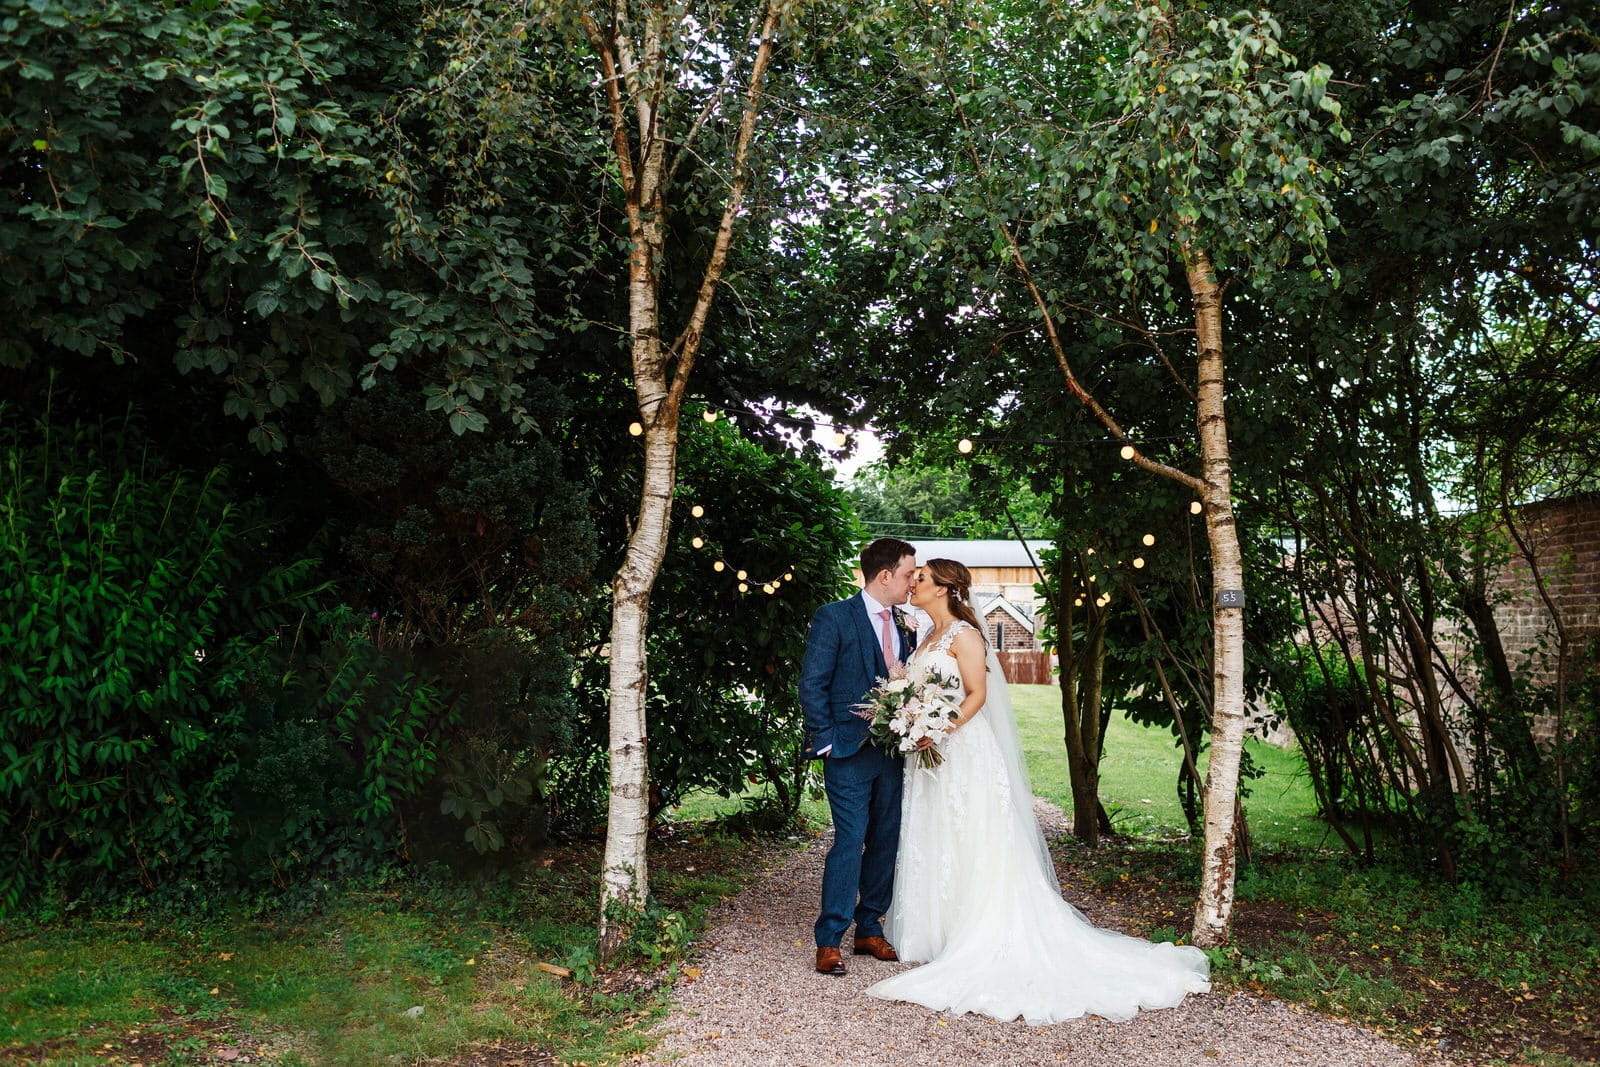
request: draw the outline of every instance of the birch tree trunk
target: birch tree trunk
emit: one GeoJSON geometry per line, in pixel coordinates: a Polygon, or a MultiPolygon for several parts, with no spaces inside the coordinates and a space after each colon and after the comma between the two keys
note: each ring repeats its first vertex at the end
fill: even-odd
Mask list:
{"type": "Polygon", "coordinates": [[[766,4],[730,166],[728,198],[695,301],[682,330],[670,344],[665,342],[658,285],[665,256],[665,221],[675,164],[668,154],[669,142],[679,154],[691,151],[697,133],[717,114],[716,93],[698,116],[686,116],[675,136],[669,133],[665,102],[676,97],[667,80],[674,77],[673,36],[683,30],[683,20],[661,0],[647,2],[637,20],[630,19],[625,0],[618,0],[602,19],[583,11],[578,18],[601,67],[618,176],[625,199],[629,230],[628,334],[644,452],[640,503],[623,562],[613,580],[610,655],[609,761],[610,785],[599,920],[600,959],[609,960],[626,941],[635,917],[648,901],[649,795],[647,725],[649,599],[666,553],[675,485],[681,407],[714,296],[720,282],[747,179],[746,162],[760,104],[762,83],[783,9],[779,0],[766,4]]]}
{"type": "MultiPolygon", "coordinates": [[[[1332,71],[1321,63],[1303,71],[1280,46],[1277,21],[1264,11],[1224,21],[1205,10],[1147,3],[1131,7],[1088,5],[1084,17],[1089,28],[1129,36],[1128,60],[1104,66],[1105,80],[1073,131],[1035,124],[1029,145],[1048,165],[1021,168],[1019,181],[998,180],[989,144],[1033,122],[1025,111],[1009,110],[996,122],[977,81],[985,62],[940,77],[967,141],[966,152],[1010,262],[1033,299],[1041,327],[1070,393],[1122,444],[1125,460],[1192,489],[1203,506],[1213,574],[1212,746],[1205,797],[1205,857],[1192,939],[1205,947],[1227,942],[1240,833],[1235,817],[1244,726],[1243,567],[1231,496],[1231,470],[1224,400],[1222,298],[1209,248],[1228,247],[1245,271],[1270,276],[1303,249],[1318,263],[1327,253],[1327,228],[1333,221],[1330,178],[1314,159],[1326,137],[1350,138],[1338,119],[1340,105],[1324,92],[1332,71]],[[1168,371],[1195,402],[1202,469],[1198,477],[1146,455],[1076,375],[1057,328],[1056,309],[1071,309],[1143,334],[1161,351],[1136,309],[1168,293],[1165,266],[1176,248],[1182,251],[1197,335],[1197,384],[1193,391],[1163,355],[1168,371]],[[1096,225],[1108,282],[1133,313],[1116,316],[1064,290],[1041,291],[1019,242],[1038,238],[1063,213],[1096,225]],[[1030,222],[1026,204],[1042,186],[1052,192],[1030,222]],[[1060,154],[1037,153],[1037,146],[1054,139],[1060,154]],[[1252,145],[1250,153],[1223,153],[1224,145],[1252,145]],[[1276,221],[1263,226],[1262,205],[1271,205],[1276,221]],[[1223,603],[1223,590],[1238,590],[1238,604],[1223,603]],[[968,100],[986,101],[974,122],[968,100]],[[1231,132],[1217,139],[1219,121],[1231,132]]],[[[987,56],[992,49],[974,18],[971,53],[987,56]]]]}
{"type": "Polygon", "coordinates": [[[1219,595],[1225,590],[1244,590],[1242,559],[1231,502],[1231,469],[1224,400],[1223,343],[1220,293],[1212,263],[1205,250],[1189,248],[1186,272],[1194,310],[1198,347],[1197,416],[1202,465],[1202,500],[1212,563],[1214,644],[1211,743],[1205,791],[1202,871],[1192,933],[1193,943],[1206,948],[1227,943],[1234,896],[1237,851],[1236,820],[1237,786],[1245,727],[1244,702],[1244,630],[1242,605],[1226,606],[1219,595]]]}
{"type": "MultiPolygon", "coordinates": [[[[1208,252],[1185,245],[1186,269],[1197,334],[1197,384],[1195,398],[1203,474],[1198,478],[1130,449],[1130,462],[1189,487],[1201,497],[1212,559],[1214,628],[1212,743],[1205,790],[1204,851],[1200,889],[1191,936],[1197,946],[1214,947],[1227,943],[1233,903],[1237,852],[1237,785],[1244,731],[1243,607],[1223,605],[1218,594],[1224,590],[1244,591],[1242,559],[1232,508],[1231,469],[1224,404],[1225,388],[1220,290],[1208,252]]],[[[1080,382],[1070,364],[1045,299],[1035,283],[1013,232],[1000,226],[1013,263],[1040,312],[1043,329],[1071,394],[1119,439],[1128,439],[1123,428],[1080,382]]]]}

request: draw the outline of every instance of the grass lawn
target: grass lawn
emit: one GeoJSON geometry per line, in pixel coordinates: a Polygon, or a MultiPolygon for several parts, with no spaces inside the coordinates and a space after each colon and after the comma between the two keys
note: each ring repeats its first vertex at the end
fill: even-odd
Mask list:
{"type": "MultiPolygon", "coordinates": [[[[1188,831],[1175,787],[1182,754],[1171,731],[1146,727],[1114,713],[1108,725],[1101,768],[1101,800],[1119,833],[1164,836],[1188,831]]],[[[1250,739],[1245,744],[1253,763],[1264,771],[1264,776],[1241,784],[1250,791],[1245,803],[1253,840],[1262,844],[1319,846],[1329,834],[1327,825],[1318,819],[1303,759],[1297,749],[1288,751],[1250,739]]],[[[1071,815],[1072,799],[1058,687],[1043,685],[1011,685],[1010,689],[1035,793],[1050,799],[1071,815]]],[[[1203,753],[1199,769],[1204,776],[1206,758],[1203,753]]]]}
{"type": "Polygon", "coordinates": [[[50,922],[12,919],[0,925],[0,1064],[36,1065],[256,1063],[290,1065],[613,1062],[651,1047],[639,1031],[662,1001],[661,983],[675,974],[678,956],[711,905],[740,887],[750,860],[750,843],[702,828],[652,843],[652,887],[667,913],[645,928],[628,966],[599,974],[586,985],[564,980],[539,968],[539,963],[591,968],[600,850],[595,844],[544,851],[516,875],[433,880],[413,877],[382,885],[339,889],[312,915],[262,917],[225,910],[194,918],[81,915],[50,922]]]}

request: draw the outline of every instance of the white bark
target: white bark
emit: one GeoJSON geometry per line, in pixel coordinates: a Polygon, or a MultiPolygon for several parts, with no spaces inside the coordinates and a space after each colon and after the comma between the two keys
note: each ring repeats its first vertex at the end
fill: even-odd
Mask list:
{"type": "Polygon", "coordinates": [[[636,524],[624,562],[613,581],[613,619],[610,650],[610,786],[601,896],[600,937],[603,957],[619,948],[631,926],[630,913],[645,905],[648,893],[648,860],[649,800],[646,720],[648,603],[665,554],[675,480],[677,429],[675,417],[669,426],[652,426],[646,430],[644,484],[636,524]]]}
{"type": "Polygon", "coordinates": [[[745,165],[760,101],[761,85],[782,11],[779,0],[769,0],[733,155],[728,199],[695,303],[680,334],[671,345],[664,344],[657,284],[665,247],[664,222],[672,170],[667,155],[666,116],[661,108],[670,71],[671,36],[679,27],[657,2],[648,7],[639,39],[628,38],[625,0],[618,0],[609,30],[588,16],[582,22],[604,73],[615,157],[629,221],[629,339],[644,447],[641,499],[624,561],[613,581],[613,619],[610,649],[610,790],[599,921],[601,959],[609,958],[626,941],[634,914],[648,902],[649,787],[646,702],[648,686],[648,604],[667,549],[674,491],[681,406],[712,301],[720,281],[747,177],[745,165]],[[629,110],[637,130],[637,144],[630,135],[629,110]]]}
{"type": "MultiPolygon", "coordinates": [[[[1216,606],[1216,592],[1225,589],[1244,590],[1242,560],[1231,504],[1231,468],[1227,432],[1220,290],[1207,252],[1187,246],[1188,274],[1197,332],[1198,366],[1196,404],[1203,473],[1200,479],[1134,451],[1131,462],[1192,488],[1202,500],[1212,558],[1214,627],[1212,741],[1205,791],[1204,852],[1201,883],[1191,936],[1195,944],[1208,948],[1227,943],[1235,886],[1237,784],[1245,725],[1244,696],[1243,611],[1216,606]]],[[[1040,311],[1046,334],[1071,393],[1118,437],[1127,438],[1119,424],[1079,382],[1068,361],[1045,300],[1035,284],[1013,233],[1001,226],[1013,262],[1040,311]]]]}
{"type": "Polygon", "coordinates": [[[1245,725],[1244,704],[1244,629],[1242,608],[1217,605],[1216,594],[1225,589],[1244,590],[1242,561],[1231,503],[1231,470],[1224,399],[1221,299],[1212,265],[1205,250],[1190,249],[1188,274],[1197,330],[1198,364],[1197,414],[1204,487],[1202,499],[1212,560],[1214,648],[1211,747],[1206,781],[1202,873],[1192,932],[1192,942],[1202,947],[1216,947],[1227,943],[1234,897],[1237,846],[1235,817],[1238,779],[1245,725]]]}

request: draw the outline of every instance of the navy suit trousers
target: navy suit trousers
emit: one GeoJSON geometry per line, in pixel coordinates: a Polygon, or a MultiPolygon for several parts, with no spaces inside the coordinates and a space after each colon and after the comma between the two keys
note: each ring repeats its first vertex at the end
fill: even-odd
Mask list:
{"type": "Polygon", "coordinates": [[[903,762],[869,743],[848,757],[823,759],[824,780],[832,814],[835,840],[826,857],[822,889],[822,908],[815,926],[815,942],[820,947],[839,946],[846,930],[854,921],[856,938],[882,936],[882,919],[891,902],[901,817],[903,762]]]}

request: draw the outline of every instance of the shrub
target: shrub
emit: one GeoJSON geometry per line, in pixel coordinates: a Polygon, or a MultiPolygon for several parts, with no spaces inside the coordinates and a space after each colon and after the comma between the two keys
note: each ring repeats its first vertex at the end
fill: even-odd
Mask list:
{"type": "Polygon", "coordinates": [[[0,492],[0,646],[7,654],[0,676],[0,912],[48,884],[73,892],[91,883],[149,889],[165,883],[286,886],[292,870],[338,854],[346,864],[382,845],[395,797],[416,790],[431,771],[432,741],[423,725],[437,714],[430,689],[368,639],[350,612],[318,605],[332,596],[315,559],[281,557],[262,503],[236,495],[224,466],[196,474],[167,461],[150,448],[131,419],[115,425],[0,427],[6,466],[0,492]]]}
{"type": "Polygon", "coordinates": [[[25,442],[15,428],[0,432],[8,457],[0,513],[5,529],[0,598],[0,643],[9,659],[0,687],[0,904],[13,907],[32,879],[65,871],[134,871],[147,885],[173,865],[213,866],[222,860],[236,762],[219,758],[240,727],[236,699],[251,650],[247,617],[293,601],[292,589],[307,577],[304,565],[270,569],[244,597],[248,557],[259,544],[263,521],[259,510],[235,503],[220,467],[199,476],[165,467],[126,426],[38,428],[35,440],[25,442]]]}
{"type": "Polygon", "coordinates": [[[481,432],[457,435],[435,414],[423,409],[402,373],[322,414],[303,446],[333,485],[332,531],[340,543],[342,561],[384,624],[389,641],[435,683],[446,713],[436,724],[439,772],[405,809],[409,844],[430,858],[473,860],[513,842],[536,842],[545,836],[548,817],[547,762],[576,738],[573,653],[588,605],[597,549],[588,499],[563,469],[562,414],[558,388],[527,383],[547,424],[535,432],[520,432],[505,418],[491,418],[481,432]]]}

